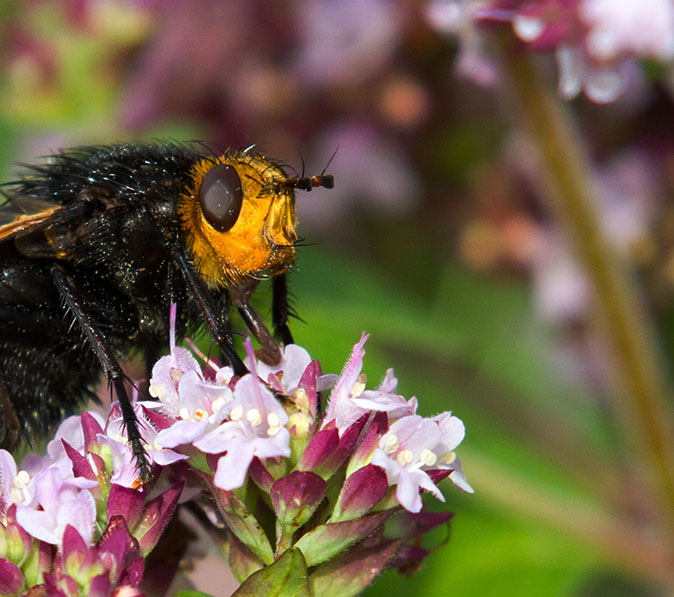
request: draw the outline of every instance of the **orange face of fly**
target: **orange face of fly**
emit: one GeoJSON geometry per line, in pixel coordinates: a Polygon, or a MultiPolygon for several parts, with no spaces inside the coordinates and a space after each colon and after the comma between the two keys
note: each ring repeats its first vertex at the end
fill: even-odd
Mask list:
{"type": "Polygon", "coordinates": [[[289,178],[283,170],[260,155],[244,152],[227,152],[216,159],[206,158],[199,161],[191,170],[191,182],[180,197],[177,207],[181,228],[199,273],[209,287],[221,287],[236,283],[246,278],[259,278],[284,272],[292,265],[295,257],[295,201],[293,188],[287,185],[289,178]]]}

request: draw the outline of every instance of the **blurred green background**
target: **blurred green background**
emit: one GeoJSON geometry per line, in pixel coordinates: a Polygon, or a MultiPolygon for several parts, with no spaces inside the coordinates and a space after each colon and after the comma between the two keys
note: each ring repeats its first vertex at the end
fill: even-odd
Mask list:
{"type": "MultiPolygon", "coordinates": [[[[372,385],[394,366],[403,396],[417,395],[424,416],[450,409],[465,421],[468,436],[458,451],[475,495],[462,494],[448,483],[443,485],[448,508],[455,512],[450,542],[426,559],[422,570],[408,579],[388,571],[366,595],[540,596],[663,595],[673,591],[671,552],[664,547],[638,462],[625,441],[613,409],[614,380],[588,306],[588,287],[542,197],[535,157],[502,102],[498,82],[485,89],[463,79],[453,70],[457,44],[430,29],[424,17],[424,3],[380,0],[251,1],[3,0],[0,4],[0,171],[11,180],[16,162],[30,161],[65,146],[142,139],[203,139],[234,147],[251,146],[313,174],[329,162],[337,188],[298,195],[299,232],[306,239],[290,281],[299,320],[292,327],[296,338],[328,372],[338,372],[363,329],[371,333],[364,367],[372,385]]],[[[665,364],[674,346],[674,213],[671,200],[674,178],[674,122],[670,91],[644,76],[615,104],[599,107],[581,99],[568,106],[579,125],[599,181],[598,206],[610,242],[639,285],[644,312],[652,318],[665,364]]]]}

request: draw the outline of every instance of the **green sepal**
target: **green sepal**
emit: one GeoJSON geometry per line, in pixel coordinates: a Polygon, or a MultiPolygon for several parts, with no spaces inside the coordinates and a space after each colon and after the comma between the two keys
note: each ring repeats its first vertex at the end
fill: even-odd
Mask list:
{"type": "Polygon", "coordinates": [[[264,562],[267,566],[274,561],[273,551],[267,536],[257,520],[242,501],[233,492],[217,489],[217,497],[221,507],[221,513],[230,532],[236,537],[264,562]]]}
{"type": "Polygon", "coordinates": [[[254,573],[264,567],[262,560],[251,550],[234,536],[230,534],[228,542],[228,562],[232,573],[237,581],[241,583],[254,573]]]}
{"type": "Polygon", "coordinates": [[[323,597],[348,597],[358,595],[384,570],[388,567],[400,548],[401,541],[387,540],[372,547],[366,548],[356,548],[348,553],[318,567],[309,578],[309,584],[312,595],[319,595],[323,597]]]}
{"type": "Polygon", "coordinates": [[[381,512],[352,520],[321,525],[304,535],[295,543],[295,547],[301,549],[308,566],[313,566],[329,560],[340,554],[351,546],[379,530],[387,518],[397,510],[392,509],[387,511],[381,512]]]}
{"type": "Polygon", "coordinates": [[[307,575],[307,565],[301,552],[294,548],[290,548],[274,563],[256,572],[245,581],[233,595],[233,597],[258,597],[262,595],[266,597],[309,597],[313,594],[309,590],[307,575]]]}

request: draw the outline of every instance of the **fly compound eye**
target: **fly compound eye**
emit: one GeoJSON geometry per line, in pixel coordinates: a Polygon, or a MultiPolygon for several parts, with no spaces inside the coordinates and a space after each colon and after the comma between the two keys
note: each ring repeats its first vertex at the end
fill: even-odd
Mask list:
{"type": "Polygon", "coordinates": [[[204,177],[199,192],[200,203],[202,212],[207,222],[218,232],[225,232],[231,229],[237,221],[241,210],[243,199],[243,192],[240,178],[235,168],[226,164],[215,165],[204,177]]]}

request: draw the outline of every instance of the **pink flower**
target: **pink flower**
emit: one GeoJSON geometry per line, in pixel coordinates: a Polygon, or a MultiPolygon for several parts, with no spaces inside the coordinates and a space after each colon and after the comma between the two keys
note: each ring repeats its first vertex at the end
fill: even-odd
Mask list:
{"type": "MultiPolygon", "coordinates": [[[[193,370],[187,372],[179,381],[177,391],[177,398],[173,401],[171,410],[173,415],[178,417],[178,421],[166,429],[161,430],[157,436],[157,445],[166,448],[176,447],[183,444],[193,443],[220,425],[227,416],[228,410],[225,406],[233,400],[233,394],[227,385],[219,385],[204,381],[198,371],[193,370]]],[[[165,413],[169,409],[163,409],[165,413]]]]}
{"type": "MultiPolygon", "coordinates": [[[[113,465],[113,470],[111,476],[111,482],[130,488],[138,486],[138,470],[136,461],[129,443],[121,412],[118,406],[114,405],[103,433],[97,435],[98,441],[110,448],[113,465]]],[[[147,453],[150,463],[166,466],[181,460],[186,460],[188,456],[178,453],[159,444],[157,440],[158,432],[148,419],[146,412],[141,404],[135,404],[134,407],[139,429],[147,446],[147,453]]]]}
{"type": "Polygon", "coordinates": [[[75,528],[88,545],[92,545],[96,513],[95,501],[88,488],[98,487],[98,483],[81,478],[71,479],[64,478],[57,468],[47,468],[34,479],[36,500],[40,510],[23,505],[17,506],[17,522],[32,536],[47,543],[61,546],[65,530],[69,525],[75,528]]]}
{"type": "MultiPolygon", "coordinates": [[[[397,485],[396,496],[400,504],[409,512],[420,512],[422,505],[420,490],[424,489],[431,492],[440,500],[444,501],[442,494],[426,471],[439,469],[448,470],[458,470],[458,465],[453,465],[457,458],[453,451],[463,439],[465,433],[463,423],[448,412],[431,419],[426,419],[416,415],[404,417],[393,423],[386,434],[382,436],[372,458],[372,463],[384,469],[387,474],[389,485],[397,485]]],[[[459,471],[457,484],[469,493],[473,491],[459,471]]]]}
{"type": "Polygon", "coordinates": [[[13,504],[23,504],[31,501],[31,494],[28,489],[28,485],[31,480],[29,473],[23,470],[18,472],[17,466],[13,457],[9,452],[4,449],[0,451],[0,514],[4,517],[9,507],[13,504]]]}
{"type": "Polygon", "coordinates": [[[207,453],[216,454],[227,452],[218,461],[214,482],[216,486],[226,490],[231,490],[244,485],[249,465],[255,456],[259,458],[290,457],[289,432],[285,426],[288,421],[288,415],[270,391],[263,387],[255,373],[251,373],[241,378],[237,383],[234,390],[234,399],[227,404],[229,420],[223,423],[194,443],[195,447],[207,453]]]}
{"type": "Polygon", "coordinates": [[[415,397],[407,401],[402,397],[389,392],[396,388],[397,382],[392,370],[387,371],[387,375],[378,390],[372,391],[365,390],[365,378],[361,374],[363,358],[365,354],[364,345],[368,338],[368,334],[363,333],[360,340],[353,348],[351,356],[345,365],[341,375],[330,396],[321,428],[325,428],[333,422],[341,434],[364,415],[374,411],[380,411],[389,412],[392,418],[412,414],[416,411],[417,403],[415,397]]]}
{"type": "MultiPolygon", "coordinates": [[[[312,360],[307,350],[297,344],[291,344],[283,347],[281,361],[275,365],[269,365],[261,361],[256,361],[255,366],[259,377],[271,386],[282,390],[287,395],[293,394],[298,387],[302,377],[312,360]]],[[[319,391],[327,389],[334,385],[337,377],[329,374],[318,377],[316,386],[319,391]]],[[[243,361],[249,366],[250,356],[243,361]]]]}

